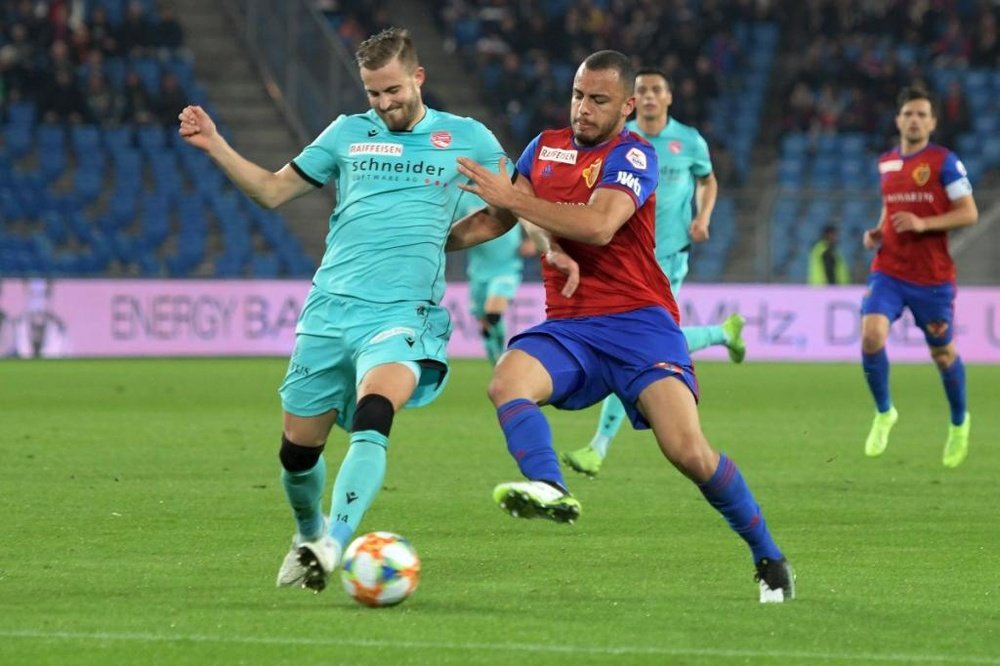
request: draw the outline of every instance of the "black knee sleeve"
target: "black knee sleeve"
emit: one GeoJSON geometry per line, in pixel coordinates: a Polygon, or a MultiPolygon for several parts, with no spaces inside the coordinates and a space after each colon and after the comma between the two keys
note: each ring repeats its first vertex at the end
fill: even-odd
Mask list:
{"type": "Polygon", "coordinates": [[[284,469],[290,472],[300,472],[308,470],[314,467],[322,454],[325,445],[321,445],[316,447],[308,447],[295,444],[286,438],[283,433],[279,454],[279,458],[284,469]]]}
{"type": "Polygon", "coordinates": [[[360,399],[356,407],[352,425],[352,432],[371,430],[378,432],[387,438],[389,435],[394,415],[394,410],[391,402],[384,396],[377,394],[369,394],[360,399]]]}

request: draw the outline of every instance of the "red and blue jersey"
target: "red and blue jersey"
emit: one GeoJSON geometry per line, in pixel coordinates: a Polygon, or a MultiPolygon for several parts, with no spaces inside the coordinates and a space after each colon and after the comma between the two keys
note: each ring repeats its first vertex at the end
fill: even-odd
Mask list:
{"type": "Polygon", "coordinates": [[[956,275],[955,267],[948,250],[947,231],[898,232],[893,228],[892,214],[898,211],[906,211],[922,218],[940,215],[950,211],[952,201],[971,194],[972,190],[964,165],[953,152],[935,144],[929,144],[924,148],[910,155],[903,155],[898,147],[881,155],[878,161],[885,218],[882,228],[883,235],[880,247],[871,265],[871,269],[911,283],[922,285],[937,285],[955,281],[956,275]]]}
{"type": "Polygon", "coordinates": [[[658,179],[658,165],[656,153],[651,144],[626,129],[600,146],[587,147],[576,144],[570,128],[543,131],[527,146],[517,163],[517,172],[531,182],[536,196],[549,201],[569,205],[586,205],[597,188],[609,187],[623,191],[633,199],[636,209],[632,217],[621,226],[607,246],[598,246],[554,236],[555,240],[580,266],[580,284],[575,294],[567,299],[560,292],[566,277],[545,261],[541,262],[546,294],[546,314],[549,319],[615,314],[652,306],[664,307],[679,322],[679,312],[668,282],[655,257],[655,191],[658,179]]]}

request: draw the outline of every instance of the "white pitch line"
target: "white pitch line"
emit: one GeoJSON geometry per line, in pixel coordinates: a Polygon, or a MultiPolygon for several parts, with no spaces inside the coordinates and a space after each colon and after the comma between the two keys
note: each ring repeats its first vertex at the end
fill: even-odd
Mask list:
{"type": "Polygon", "coordinates": [[[737,659],[762,658],[860,662],[949,663],[1000,665],[1000,657],[984,657],[964,655],[846,653],[667,647],[559,645],[548,645],[524,643],[465,643],[422,641],[402,641],[326,638],[301,638],[214,636],[191,634],[165,635],[145,633],[79,632],[51,632],[36,630],[0,630],[0,637],[15,639],[32,639],[46,641],[139,642],[180,643],[184,642],[256,645],[276,645],[436,650],[579,654],[596,655],[646,655],[732,658],[737,659]]]}

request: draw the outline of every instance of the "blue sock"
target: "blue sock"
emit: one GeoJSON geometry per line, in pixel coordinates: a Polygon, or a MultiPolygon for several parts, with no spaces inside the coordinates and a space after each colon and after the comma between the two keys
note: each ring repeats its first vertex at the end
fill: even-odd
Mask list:
{"type": "Polygon", "coordinates": [[[966,396],[966,380],[964,362],[957,356],[950,367],[940,372],[951,411],[951,423],[957,426],[964,422],[967,405],[966,396]]]}
{"type": "Polygon", "coordinates": [[[527,399],[515,399],[500,406],[497,410],[497,415],[506,439],[508,450],[517,463],[522,474],[528,479],[552,482],[564,489],[566,488],[557,457],[552,446],[552,437],[549,425],[537,404],[527,399]]]}
{"type": "Polygon", "coordinates": [[[386,469],[386,451],[388,443],[388,438],[376,431],[370,430],[353,432],[350,439],[350,447],[341,466],[333,488],[330,519],[330,535],[343,549],[356,530],[365,513],[381,489],[386,469]]]}
{"type": "Polygon", "coordinates": [[[746,541],[752,550],[754,561],[759,562],[762,558],[781,559],[783,555],[771,537],[760,509],[736,465],[724,453],[720,458],[718,468],[710,479],[699,487],[708,502],[724,516],[732,529],[746,541]]]}
{"type": "Polygon", "coordinates": [[[324,456],[320,456],[316,463],[311,469],[299,472],[291,472],[282,468],[281,480],[296,521],[298,534],[306,540],[311,540],[322,533],[323,527],[323,517],[321,505],[321,501],[325,483],[326,469],[324,456]]]}
{"type": "Polygon", "coordinates": [[[884,347],[873,354],[862,353],[862,364],[865,377],[876,404],[878,411],[882,413],[889,411],[892,405],[889,393],[889,361],[884,347]]]}
{"type": "Polygon", "coordinates": [[[680,327],[686,341],[690,353],[715,345],[724,345],[727,341],[721,326],[698,326],[680,327]]]}

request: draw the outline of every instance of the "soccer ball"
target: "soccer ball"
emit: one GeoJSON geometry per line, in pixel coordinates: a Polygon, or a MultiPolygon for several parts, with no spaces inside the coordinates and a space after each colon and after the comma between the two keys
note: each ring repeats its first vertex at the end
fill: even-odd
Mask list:
{"type": "Polygon", "coordinates": [[[380,531],[365,534],[352,541],[345,552],[342,564],[341,577],[344,588],[351,597],[360,603],[373,607],[391,606],[400,603],[412,594],[419,582],[420,561],[416,552],[409,542],[401,536],[390,532],[380,531]]]}

